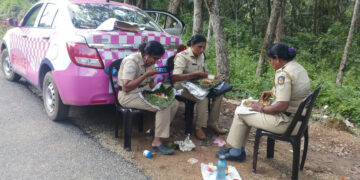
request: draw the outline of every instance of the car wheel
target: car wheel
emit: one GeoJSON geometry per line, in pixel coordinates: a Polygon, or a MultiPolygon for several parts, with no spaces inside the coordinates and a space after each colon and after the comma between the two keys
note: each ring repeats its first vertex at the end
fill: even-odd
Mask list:
{"type": "Polygon", "coordinates": [[[6,79],[10,81],[18,81],[21,77],[13,71],[13,69],[9,54],[7,49],[4,49],[1,55],[1,64],[2,70],[4,74],[6,79]]]}
{"type": "Polygon", "coordinates": [[[56,121],[61,120],[67,117],[69,109],[69,106],[63,104],[51,72],[47,72],[44,78],[43,85],[42,90],[43,88],[43,101],[46,112],[48,116],[51,120],[56,121]]]}

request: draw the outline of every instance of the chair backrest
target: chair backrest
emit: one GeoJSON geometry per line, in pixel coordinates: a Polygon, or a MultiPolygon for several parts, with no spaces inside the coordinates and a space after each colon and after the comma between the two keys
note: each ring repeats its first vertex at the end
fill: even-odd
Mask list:
{"type": "Polygon", "coordinates": [[[114,79],[115,77],[117,81],[117,76],[121,63],[123,59],[118,59],[114,61],[113,61],[110,65],[108,69],[108,74],[112,90],[114,99],[114,102],[115,106],[121,106],[118,100],[117,95],[118,90],[122,90],[120,88],[116,88],[116,85],[114,83],[114,79]]]}
{"type": "Polygon", "coordinates": [[[301,136],[306,129],[309,121],[313,106],[320,90],[323,84],[323,82],[321,82],[310,95],[309,95],[303,100],[299,106],[297,111],[292,121],[292,122],[283,136],[290,136],[292,133],[298,122],[301,122],[301,125],[296,136],[301,136]],[[303,115],[304,108],[306,111],[305,115],[303,115]]]}

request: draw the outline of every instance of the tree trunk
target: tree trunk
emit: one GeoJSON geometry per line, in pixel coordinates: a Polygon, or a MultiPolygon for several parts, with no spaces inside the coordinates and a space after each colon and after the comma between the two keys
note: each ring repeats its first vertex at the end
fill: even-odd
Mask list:
{"type": "Polygon", "coordinates": [[[265,53],[267,49],[271,46],[274,40],[275,36],[276,27],[278,19],[280,15],[281,7],[281,0],[274,0],[273,2],[273,6],[267,27],[266,33],[264,39],[260,55],[257,68],[256,71],[256,76],[261,77],[263,72],[263,66],[265,58],[265,53]]]}
{"type": "Polygon", "coordinates": [[[213,32],[212,27],[211,17],[209,17],[208,31],[207,34],[207,43],[206,50],[208,50],[212,45],[212,30],[213,32]]]}
{"type": "Polygon", "coordinates": [[[298,29],[298,21],[296,7],[296,0],[290,0],[292,8],[291,10],[292,22],[291,28],[292,26],[291,32],[291,36],[295,36],[293,35],[296,34],[298,29]]]}
{"type": "Polygon", "coordinates": [[[143,0],[137,0],[136,6],[140,8],[143,8],[143,0]]]}
{"type": "Polygon", "coordinates": [[[328,4],[328,27],[330,27],[332,21],[332,17],[331,10],[332,12],[331,6],[332,8],[331,4],[331,0],[327,0],[328,4]]]}
{"type": "Polygon", "coordinates": [[[281,9],[279,17],[277,23],[276,32],[276,36],[274,42],[280,42],[284,33],[284,20],[285,12],[286,0],[281,0],[281,9]]]}
{"type": "Polygon", "coordinates": [[[202,28],[203,24],[202,17],[202,0],[194,0],[194,9],[193,26],[193,35],[198,34],[202,34],[202,28]]]}
{"type": "Polygon", "coordinates": [[[252,4],[250,4],[249,0],[247,0],[248,9],[250,17],[251,25],[252,35],[255,35],[256,34],[255,29],[255,25],[254,18],[255,10],[252,6],[252,4]]]}
{"type": "Polygon", "coordinates": [[[270,19],[271,13],[271,0],[269,0],[267,1],[268,9],[268,16],[270,19]]]}
{"type": "MultiPolygon", "coordinates": [[[[168,12],[173,13],[171,14],[177,15],[179,11],[182,0],[170,0],[168,8],[168,12]]],[[[172,19],[170,18],[169,17],[166,21],[166,27],[171,27],[170,24],[172,23],[172,19]]]]}
{"type": "Polygon", "coordinates": [[[354,35],[355,26],[358,14],[359,8],[359,0],[356,0],[355,2],[353,14],[350,29],[348,35],[346,44],[344,50],[338,73],[336,80],[336,84],[341,84],[343,80],[345,67],[346,65],[346,61],[347,61],[350,48],[352,41],[353,33],[354,35]]]}
{"type": "Polygon", "coordinates": [[[131,4],[130,0],[124,0],[124,3],[129,4],[131,4]]]}
{"type": "Polygon", "coordinates": [[[215,40],[216,53],[217,69],[217,74],[221,74],[226,76],[228,80],[229,78],[230,80],[230,69],[229,65],[228,52],[226,39],[224,31],[224,29],[220,16],[220,11],[219,0],[205,0],[205,2],[208,8],[213,28],[215,40]]]}
{"type": "Polygon", "coordinates": [[[313,27],[313,33],[316,37],[317,35],[317,11],[318,7],[316,6],[318,6],[317,2],[319,1],[315,0],[314,1],[314,18],[313,22],[314,20],[313,27]]]}

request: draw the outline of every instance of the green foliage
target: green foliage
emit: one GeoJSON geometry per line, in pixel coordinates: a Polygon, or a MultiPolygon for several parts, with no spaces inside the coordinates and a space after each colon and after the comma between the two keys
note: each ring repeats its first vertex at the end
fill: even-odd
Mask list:
{"type": "Polygon", "coordinates": [[[19,19],[25,14],[27,10],[31,7],[32,3],[34,3],[33,1],[25,0],[27,1],[21,0],[3,0],[0,4],[0,17],[2,18],[15,17],[19,19]]]}
{"type": "Polygon", "coordinates": [[[163,109],[170,106],[170,105],[174,103],[175,99],[175,94],[173,88],[168,84],[160,84],[160,87],[154,91],[144,91],[143,90],[142,95],[146,101],[147,102],[162,109],[163,109]],[[156,96],[156,94],[163,95],[165,95],[162,97],[156,96]]]}
{"type": "MultiPolygon", "coordinates": [[[[21,22],[20,21],[32,4],[36,2],[35,0],[2,0],[0,3],[0,20],[5,20],[8,18],[13,17],[18,18],[19,22],[21,22]]],[[[2,38],[7,30],[10,28],[6,26],[1,26],[1,23],[0,26],[0,38],[2,38]]]]}
{"type": "MultiPolygon", "coordinates": [[[[342,86],[335,85],[335,80],[343,52],[347,36],[348,28],[342,25],[338,22],[334,22],[330,27],[328,32],[320,33],[318,38],[311,33],[299,32],[294,37],[286,36],[282,40],[296,49],[297,55],[296,60],[307,69],[311,81],[312,89],[321,82],[326,82],[320,93],[316,105],[317,107],[330,106],[325,111],[332,116],[344,116],[360,126],[360,54],[357,52],[360,47],[360,37],[354,36],[347,65],[347,69],[342,86]]],[[[246,98],[250,97],[259,98],[262,91],[271,89],[274,70],[267,64],[267,71],[262,78],[255,77],[255,73],[259,56],[259,51],[263,39],[256,36],[252,36],[248,29],[244,28],[240,25],[238,30],[235,30],[236,25],[226,24],[227,30],[228,43],[231,77],[230,82],[234,87],[233,91],[226,94],[233,98],[246,98]],[[236,37],[235,32],[241,34],[236,37]]],[[[207,64],[208,68],[211,73],[216,73],[216,57],[214,44],[206,51],[207,59],[207,64]]]]}

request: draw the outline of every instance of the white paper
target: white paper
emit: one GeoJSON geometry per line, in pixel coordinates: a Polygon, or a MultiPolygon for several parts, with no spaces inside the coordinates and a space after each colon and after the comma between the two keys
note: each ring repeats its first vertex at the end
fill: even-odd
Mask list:
{"type": "Polygon", "coordinates": [[[260,112],[254,111],[250,111],[251,107],[243,105],[245,104],[243,103],[247,100],[255,101],[250,97],[251,98],[242,100],[241,105],[236,108],[235,113],[236,114],[255,114],[260,112]]]}
{"type": "Polygon", "coordinates": [[[241,105],[237,107],[235,111],[235,114],[255,114],[260,112],[254,111],[250,111],[251,107],[243,106],[242,107],[241,105]]]}
{"type": "Polygon", "coordinates": [[[110,31],[114,30],[114,26],[116,21],[119,21],[115,18],[110,18],[108,19],[98,26],[97,30],[106,31],[110,31]]]}
{"type": "MultiPolygon", "coordinates": [[[[208,165],[203,163],[201,163],[201,171],[203,179],[204,180],[216,180],[216,175],[217,171],[216,170],[211,172],[209,171],[208,170],[208,165]]],[[[232,179],[242,180],[242,179],[236,169],[236,168],[230,165],[228,165],[228,174],[226,176],[226,180],[234,180],[232,179]]]]}

